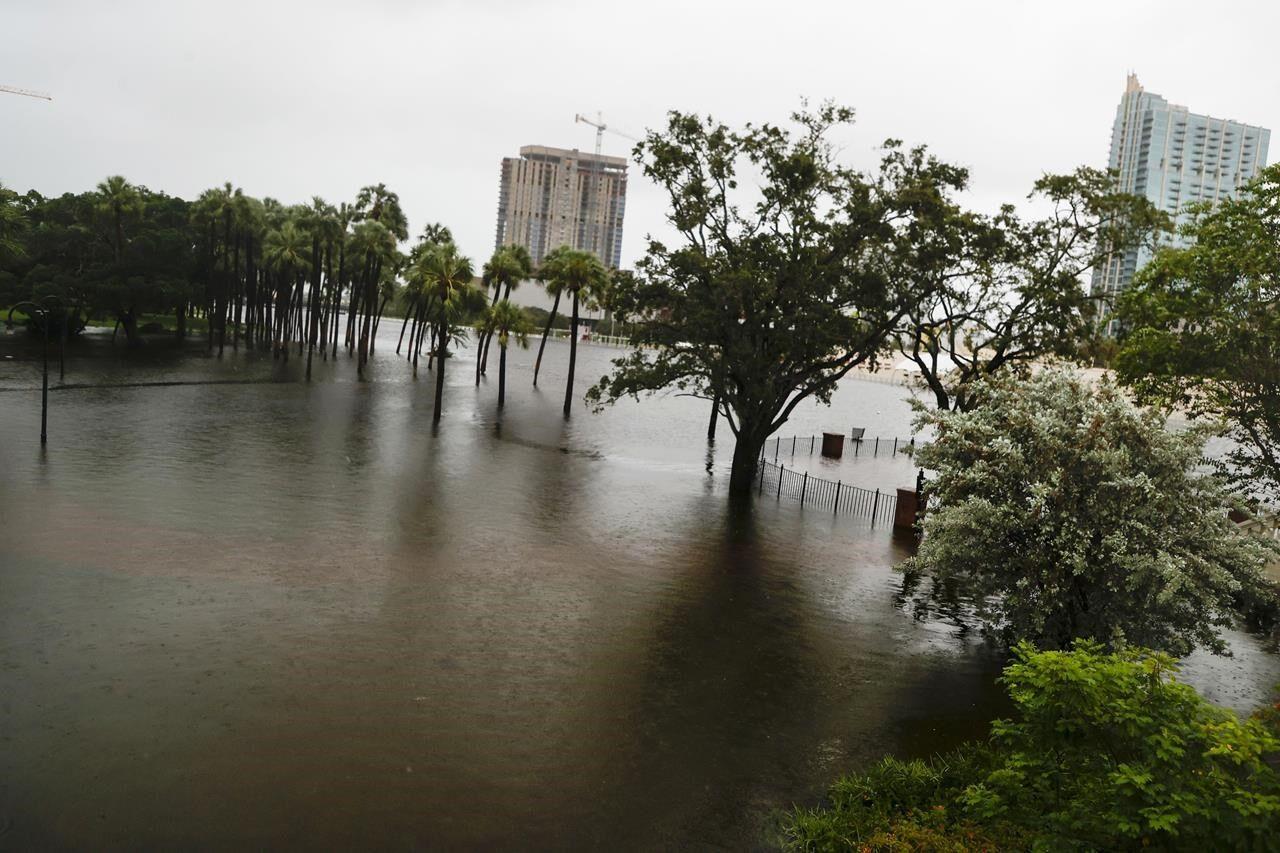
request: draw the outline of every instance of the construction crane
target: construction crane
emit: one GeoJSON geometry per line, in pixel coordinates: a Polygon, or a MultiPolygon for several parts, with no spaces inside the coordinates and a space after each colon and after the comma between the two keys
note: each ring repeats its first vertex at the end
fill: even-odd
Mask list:
{"type": "Polygon", "coordinates": [[[52,97],[48,94],[36,91],[13,87],[0,85],[0,92],[26,96],[36,98],[52,101],[52,97]]]}
{"type": "MultiPolygon", "coordinates": [[[[597,197],[599,193],[600,184],[603,179],[602,167],[600,163],[603,133],[607,130],[619,136],[636,142],[640,140],[605,124],[601,113],[597,112],[595,121],[582,114],[575,114],[575,123],[586,123],[596,129],[594,172],[596,176],[589,197],[589,214],[590,220],[594,225],[597,211],[597,197]]],[[[592,233],[591,238],[591,244],[589,248],[601,261],[608,263],[609,259],[600,251],[599,238],[603,235],[592,233]]]]}
{"type": "Polygon", "coordinates": [[[597,116],[595,121],[582,114],[575,114],[575,123],[585,123],[596,128],[596,137],[595,154],[598,159],[601,153],[603,133],[607,130],[617,135],[635,142],[642,141],[634,137],[610,127],[604,123],[603,118],[601,113],[597,112],[597,116]]]}

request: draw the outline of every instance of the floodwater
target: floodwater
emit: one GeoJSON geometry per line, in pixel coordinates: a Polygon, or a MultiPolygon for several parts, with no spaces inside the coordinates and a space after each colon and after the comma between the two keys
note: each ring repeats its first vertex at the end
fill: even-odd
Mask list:
{"type": "MultiPolygon", "coordinates": [[[[887,529],[766,496],[748,511],[731,512],[724,493],[732,437],[706,447],[707,403],[674,395],[561,418],[567,344],[549,343],[540,389],[530,388],[532,352],[511,352],[506,412],[496,413],[496,351],[485,384],[475,389],[471,349],[450,360],[443,423],[431,429],[433,374],[422,369],[416,382],[394,352],[396,327],[386,324],[366,383],[343,354],[304,384],[296,354],[286,366],[245,350],[219,359],[157,343],[133,354],[94,339],[75,345],[66,382],[89,386],[51,392],[49,448],[40,450],[38,390],[30,341],[0,337],[0,408],[0,848],[296,846],[406,848],[747,848],[769,845],[782,810],[818,799],[831,780],[888,752],[921,756],[984,732],[986,721],[1006,710],[996,683],[1000,657],[945,625],[915,621],[898,606],[899,579],[891,569],[908,551],[887,529]]],[[[866,426],[868,436],[909,436],[910,411],[899,386],[846,380],[831,407],[802,406],[782,436],[866,426]]],[[[1280,665],[1247,637],[1235,636],[1235,659],[1193,658],[1191,678],[1216,701],[1246,709],[1280,678],[1280,665]]],[[[867,487],[892,488],[915,480],[904,458],[825,460],[784,454],[779,460],[867,487]]],[[[603,372],[618,350],[580,346],[580,391],[603,372]]]]}

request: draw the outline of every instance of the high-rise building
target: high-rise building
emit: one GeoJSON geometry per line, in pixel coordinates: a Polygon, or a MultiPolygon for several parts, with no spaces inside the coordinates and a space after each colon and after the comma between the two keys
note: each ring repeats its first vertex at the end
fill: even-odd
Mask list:
{"type": "MultiPolygon", "coordinates": [[[[1193,113],[1143,89],[1135,75],[1130,74],[1116,116],[1112,133],[1109,168],[1118,174],[1119,190],[1148,198],[1156,207],[1174,215],[1179,225],[1187,219],[1187,205],[1232,197],[1266,165],[1270,131],[1263,128],[1193,113]]],[[[1111,299],[1127,287],[1137,270],[1151,258],[1151,250],[1143,246],[1115,255],[1093,272],[1092,293],[1111,299]]],[[[1183,238],[1176,234],[1166,239],[1172,245],[1183,245],[1183,238]]]]}
{"type": "Polygon", "coordinates": [[[627,159],[543,146],[523,146],[519,158],[507,157],[502,162],[495,247],[516,244],[527,248],[535,263],[539,263],[548,251],[562,245],[592,252],[607,266],[618,268],[620,264],[625,203],[627,159]]]}

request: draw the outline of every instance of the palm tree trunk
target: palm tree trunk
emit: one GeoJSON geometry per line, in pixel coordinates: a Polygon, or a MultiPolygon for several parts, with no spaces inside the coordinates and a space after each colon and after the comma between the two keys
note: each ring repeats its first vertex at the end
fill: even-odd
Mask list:
{"type": "Polygon", "coordinates": [[[372,334],[370,344],[370,352],[373,353],[376,349],[376,341],[381,319],[384,313],[386,305],[389,303],[391,296],[384,295],[379,305],[373,324],[372,334]]]}
{"type": "Polygon", "coordinates": [[[331,329],[330,327],[331,356],[336,359],[339,343],[342,297],[344,286],[344,279],[340,273],[334,287],[331,329]]]}
{"type": "Polygon", "coordinates": [[[222,357],[225,346],[225,333],[228,297],[230,292],[230,283],[232,275],[231,264],[231,214],[228,208],[223,218],[225,223],[223,242],[223,271],[216,304],[216,309],[219,331],[218,357],[222,357]]]}
{"type": "Polygon", "coordinates": [[[436,377],[435,404],[433,416],[433,423],[438,423],[441,417],[445,374],[445,363],[447,359],[447,332],[442,325],[437,334],[439,363],[436,377]]]}
{"type": "Polygon", "coordinates": [[[396,355],[400,354],[405,335],[406,329],[409,324],[411,317],[415,317],[415,332],[416,330],[416,319],[415,315],[416,299],[407,308],[402,324],[402,328],[399,337],[396,350],[396,355]]]}
{"type": "MultiPolygon", "coordinates": [[[[479,384],[479,377],[487,372],[487,359],[489,346],[493,333],[491,332],[481,332],[477,345],[477,387],[479,384]]],[[[495,290],[491,300],[491,305],[498,303],[498,296],[501,289],[501,281],[495,281],[495,290]]]]}
{"type": "Polygon", "coordinates": [[[214,325],[212,319],[212,307],[216,289],[215,282],[216,224],[212,215],[209,220],[208,245],[205,288],[205,318],[207,326],[207,353],[211,354],[213,349],[214,325]]]}
{"type": "Polygon", "coordinates": [[[546,341],[555,318],[562,293],[557,292],[554,302],[543,332],[536,360],[533,381],[533,385],[537,387],[537,381],[546,341]]]}
{"type": "Polygon", "coordinates": [[[570,358],[563,411],[566,418],[570,416],[573,397],[575,369],[576,365],[576,350],[578,334],[579,312],[579,299],[578,290],[573,291],[570,349],[570,358]]]}
{"type": "Polygon", "coordinates": [[[334,298],[335,302],[333,332],[333,356],[336,360],[338,346],[339,325],[342,291],[346,284],[345,251],[345,239],[339,245],[339,263],[337,285],[334,298]]]}
{"type": "Polygon", "coordinates": [[[410,336],[410,350],[409,355],[412,360],[413,374],[416,379],[420,352],[426,324],[424,320],[425,300],[415,310],[414,326],[410,336]]]}
{"type": "Polygon", "coordinates": [[[238,230],[236,235],[233,266],[234,294],[233,329],[233,350],[238,350],[238,344],[241,315],[241,307],[243,286],[240,274],[240,253],[244,230],[238,230]]]}
{"type": "Polygon", "coordinates": [[[327,361],[328,357],[328,347],[330,323],[331,318],[330,305],[331,300],[325,298],[325,288],[332,289],[333,285],[332,252],[332,240],[326,241],[324,282],[325,286],[321,291],[320,297],[321,315],[321,321],[319,337],[319,342],[322,358],[327,361]]]}
{"type": "Polygon", "coordinates": [[[253,236],[251,231],[246,234],[246,296],[245,337],[247,345],[252,348],[254,343],[255,321],[257,317],[257,289],[256,272],[253,261],[253,236]]]}
{"type": "Polygon", "coordinates": [[[505,397],[505,374],[507,350],[507,346],[500,343],[499,370],[498,407],[500,410],[504,407],[505,397]]]}
{"type": "Polygon", "coordinates": [[[312,364],[319,329],[318,325],[320,304],[320,277],[321,273],[320,254],[320,245],[318,236],[313,236],[313,245],[312,280],[308,303],[309,325],[307,339],[307,349],[306,380],[311,380],[312,364]]]}
{"type": "Polygon", "coordinates": [[[359,286],[361,307],[364,316],[361,322],[358,345],[358,375],[363,377],[363,369],[368,357],[369,332],[371,319],[370,298],[369,291],[371,284],[373,261],[373,256],[371,252],[366,254],[364,275],[359,286]]]}

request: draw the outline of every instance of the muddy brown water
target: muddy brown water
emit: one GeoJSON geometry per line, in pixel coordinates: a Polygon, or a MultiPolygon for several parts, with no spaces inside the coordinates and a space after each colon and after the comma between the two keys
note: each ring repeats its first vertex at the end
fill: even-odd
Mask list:
{"type": "MultiPolygon", "coordinates": [[[[367,383],[356,382],[351,361],[317,362],[312,383],[300,383],[301,364],[228,349],[222,360],[156,343],[132,354],[94,337],[73,347],[66,381],[91,386],[52,392],[49,448],[40,450],[38,391],[31,343],[19,336],[1,340],[0,403],[0,848],[304,846],[402,848],[746,848],[768,846],[779,814],[795,803],[815,803],[831,779],[885,754],[924,755],[985,731],[986,721],[1006,709],[996,683],[1000,656],[942,624],[915,621],[896,604],[905,543],[863,522],[767,498],[739,513],[725,502],[730,436],[706,447],[706,403],[674,395],[561,418],[567,344],[549,343],[540,389],[530,387],[531,352],[512,351],[506,412],[495,412],[496,362],[477,391],[471,350],[450,361],[444,422],[431,430],[433,373],[414,378],[393,352],[395,328],[385,329],[367,383]]],[[[803,406],[783,435],[865,426],[869,435],[908,435],[910,415],[902,387],[846,380],[831,407],[803,406]]],[[[1237,657],[1191,659],[1189,677],[1216,701],[1245,709],[1280,679],[1280,666],[1248,637],[1233,635],[1237,657]]],[[[866,487],[905,486],[915,478],[908,459],[793,462],[866,487]]],[[[583,390],[619,351],[583,345],[578,372],[583,390]]]]}

